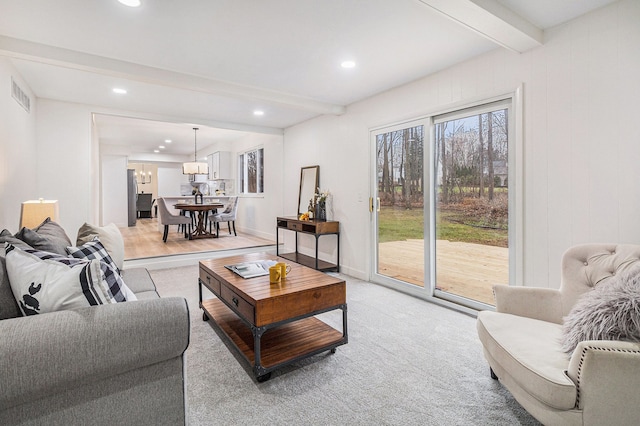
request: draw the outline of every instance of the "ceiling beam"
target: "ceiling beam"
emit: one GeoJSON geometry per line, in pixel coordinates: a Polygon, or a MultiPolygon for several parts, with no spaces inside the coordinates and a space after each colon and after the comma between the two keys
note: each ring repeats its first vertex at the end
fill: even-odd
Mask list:
{"type": "Polygon", "coordinates": [[[279,128],[251,125],[199,118],[197,119],[172,115],[160,114],[136,111],[130,111],[126,110],[109,108],[96,105],[91,105],[94,114],[105,115],[154,121],[165,123],[186,124],[189,129],[204,126],[212,128],[265,134],[280,135],[284,135],[284,130],[279,128]]]}
{"type": "Polygon", "coordinates": [[[345,112],[345,106],[322,102],[307,98],[280,92],[182,73],[167,70],[56,47],[0,35],[0,55],[77,70],[89,72],[146,83],[234,98],[258,100],[293,108],[315,112],[319,114],[328,114],[339,115],[345,112]]]}
{"type": "Polygon", "coordinates": [[[451,19],[507,49],[520,53],[543,44],[543,31],[531,23],[494,0],[417,0],[451,19]]]}

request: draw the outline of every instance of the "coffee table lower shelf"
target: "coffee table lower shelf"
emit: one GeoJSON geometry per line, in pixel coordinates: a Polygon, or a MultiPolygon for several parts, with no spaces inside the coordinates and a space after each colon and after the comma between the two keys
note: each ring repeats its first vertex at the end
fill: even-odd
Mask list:
{"type": "Polygon", "coordinates": [[[202,306],[206,316],[215,323],[249,364],[259,381],[267,380],[274,369],[327,350],[335,351],[336,347],[347,342],[343,333],[313,316],[276,326],[265,331],[260,340],[260,358],[258,363],[255,362],[254,337],[254,330],[227,306],[216,297],[202,301],[202,306]]]}
{"type": "Polygon", "coordinates": [[[334,263],[329,262],[299,253],[300,252],[292,252],[290,253],[279,253],[278,256],[297,263],[301,264],[310,268],[316,269],[322,271],[334,271],[339,272],[339,267],[334,263]],[[317,262],[317,268],[316,265],[316,260],[317,262]]]}

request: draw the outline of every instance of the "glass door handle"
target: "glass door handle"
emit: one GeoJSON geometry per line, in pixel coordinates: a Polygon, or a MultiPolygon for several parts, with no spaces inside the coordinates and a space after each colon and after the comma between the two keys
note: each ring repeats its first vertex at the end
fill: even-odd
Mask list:
{"type": "Polygon", "coordinates": [[[378,212],[380,211],[380,198],[378,197],[375,198],[375,204],[374,202],[374,198],[372,197],[370,197],[369,202],[369,208],[370,212],[373,212],[374,210],[378,212]]]}

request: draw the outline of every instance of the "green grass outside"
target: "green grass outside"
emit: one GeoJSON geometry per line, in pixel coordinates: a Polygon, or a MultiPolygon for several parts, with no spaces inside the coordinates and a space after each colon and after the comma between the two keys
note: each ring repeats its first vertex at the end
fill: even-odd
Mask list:
{"type": "Polygon", "coordinates": [[[378,222],[379,242],[402,241],[410,239],[424,239],[423,229],[424,215],[422,209],[412,209],[408,210],[403,208],[386,207],[382,206],[378,216],[378,222]]]}
{"type": "MultiPolygon", "coordinates": [[[[407,209],[396,207],[388,207],[382,206],[378,216],[379,234],[379,242],[401,241],[411,239],[424,239],[423,227],[424,217],[422,209],[407,209]]],[[[506,230],[496,230],[469,226],[456,222],[461,219],[459,213],[439,211],[436,217],[436,226],[439,232],[437,238],[451,241],[475,243],[501,247],[508,247],[508,234],[506,230]]]]}

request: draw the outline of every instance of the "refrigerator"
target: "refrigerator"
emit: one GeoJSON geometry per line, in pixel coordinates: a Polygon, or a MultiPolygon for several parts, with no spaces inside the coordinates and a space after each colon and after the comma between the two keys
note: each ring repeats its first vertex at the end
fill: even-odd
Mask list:
{"type": "Polygon", "coordinates": [[[127,196],[128,218],[128,226],[131,227],[136,225],[137,213],[137,196],[138,192],[137,185],[137,181],[134,169],[127,169],[127,196]]]}

